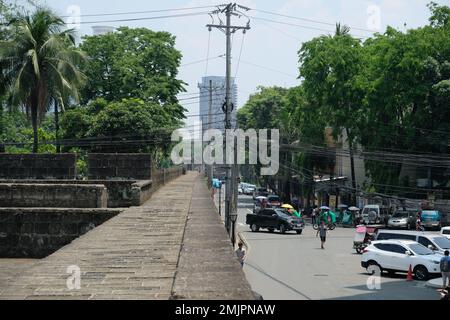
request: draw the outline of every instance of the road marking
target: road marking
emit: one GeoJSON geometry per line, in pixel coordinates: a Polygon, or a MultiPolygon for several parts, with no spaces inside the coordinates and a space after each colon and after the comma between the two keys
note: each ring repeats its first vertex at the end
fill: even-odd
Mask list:
{"type": "Polygon", "coordinates": [[[253,213],[253,211],[249,209],[245,209],[251,213],[253,213]]]}

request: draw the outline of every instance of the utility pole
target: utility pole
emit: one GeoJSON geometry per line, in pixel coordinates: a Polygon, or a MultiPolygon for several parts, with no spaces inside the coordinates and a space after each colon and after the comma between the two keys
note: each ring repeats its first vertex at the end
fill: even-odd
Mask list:
{"type": "MultiPolygon", "coordinates": [[[[242,6],[239,6],[235,3],[229,3],[225,8],[213,11],[213,14],[226,14],[226,25],[223,25],[221,19],[221,24],[210,24],[206,26],[210,29],[215,27],[225,33],[226,37],[226,100],[224,105],[225,121],[225,126],[226,132],[232,128],[231,121],[231,117],[233,109],[232,100],[232,95],[231,91],[232,87],[231,70],[231,35],[239,30],[243,30],[244,34],[250,27],[249,20],[246,26],[231,26],[231,15],[240,16],[245,14],[238,11],[237,7],[246,11],[251,10],[242,6]]],[[[233,189],[238,187],[236,185],[235,173],[234,175],[236,163],[232,165],[227,163],[226,166],[227,172],[225,202],[225,225],[229,234],[230,232],[230,218],[232,207],[232,202],[234,193],[233,189]]],[[[226,156],[227,145],[225,136],[224,150],[226,156]]],[[[233,152],[236,153],[235,142],[233,140],[233,152]]],[[[234,239],[234,234],[232,238],[234,239]]]]}
{"type": "MultiPolygon", "coordinates": [[[[208,129],[211,130],[212,128],[212,113],[213,97],[213,93],[212,95],[213,89],[212,84],[212,80],[209,80],[209,108],[208,125],[208,129]]],[[[208,177],[209,185],[213,184],[212,183],[213,178],[213,166],[211,163],[208,167],[208,177]]]]}

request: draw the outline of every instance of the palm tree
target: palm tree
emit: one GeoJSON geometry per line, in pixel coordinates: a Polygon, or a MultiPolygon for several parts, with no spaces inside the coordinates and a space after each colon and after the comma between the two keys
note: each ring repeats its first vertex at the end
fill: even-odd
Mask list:
{"type": "Polygon", "coordinates": [[[349,35],[350,31],[350,28],[346,25],[341,25],[340,23],[336,23],[335,34],[335,36],[349,35]]]}
{"type": "Polygon", "coordinates": [[[84,76],[77,67],[85,60],[85,55],[75,47],[74,30],[63,30],[65,24],[63,20],[48,9],[38,8],[31,16],[20,16],[14,19],[9,23],[11,35],[10,39],[0,43],[0,65],[6,65],[2,71],[4,79],[7,81],[8,89],[15,104],[23,106],[31,119],[34,137],[33,150],[35,154],[38,150],[38,126],[48,110],[52,100],[60,102],[69,101],[70,97],[78,99],[78,90],[84,81],[84,76]]]}

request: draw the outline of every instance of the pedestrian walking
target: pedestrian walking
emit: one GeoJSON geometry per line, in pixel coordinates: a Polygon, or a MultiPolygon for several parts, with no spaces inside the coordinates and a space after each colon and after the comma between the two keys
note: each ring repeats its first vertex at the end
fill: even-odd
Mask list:
{"type": "Polygon", "coordinates": [[[239,241],[238,248],[235,252],[239,262],[240,262],[242,268],[244,265],[244,264],[246,257],[246,251],[243,247],[243,243],[239,241]]]}
{"type": "Polygon", "coordinates": [[[444,256],[441,258],[440,263],[440,270],[442,274],[443,284],[443,289],[444,289],[448,286],[446,285],[450,286],[450,261],[449,252],[447,249],[444,253],[444,256]]]}
{"type": "Polygon", "coordinates": [[[327,229],[324,221],[321,221],[317,232],[316,237],[318,237],[320,233],[321,246],[321,249],[325,249],[324,246],[326,239],[327,229]]]}

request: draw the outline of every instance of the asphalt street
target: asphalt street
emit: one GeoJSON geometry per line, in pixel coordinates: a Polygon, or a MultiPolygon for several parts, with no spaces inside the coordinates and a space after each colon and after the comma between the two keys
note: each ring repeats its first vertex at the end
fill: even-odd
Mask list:
{"type": "Polygon", "coordinates": [[[354,228],[337,228],[329,233],[324,251],[320,249],[320,241],[311,225],[307,225],[302,235],[298,235],[294,232],[289,232],[285,234],[273,233],[263,230],[254,234],[245,223],[246,215],[251,212],[253,201],[251,196],[240,196],[238,213],[237,230],[248,245],[248,255],[244,271],[253,289],[268,300],[320,300],[324,299],[347,300],[390,300],[394,299],[411,300],[439,300],[439,295],[435,290],[425,286],[425,282],[418,281],[406,282],[406,274],[399,274],[392,278],[386,276],[371,278],[360,265],[361,256],[354,251],[353,247],[354,228]]]}

